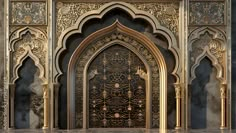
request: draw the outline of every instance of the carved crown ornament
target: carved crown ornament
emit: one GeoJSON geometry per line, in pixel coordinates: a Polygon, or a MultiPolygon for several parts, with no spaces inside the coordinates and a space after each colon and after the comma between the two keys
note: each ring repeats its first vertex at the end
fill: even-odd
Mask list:
{"type": "MultiPolygon", "coordinates": [[[[57,28],[62,27],[59,29],[65,29],[63,30],[58,30],[61,32],[59,38],[58,36],[57,46],[55,50],[55,58],[54,60],[56,61],[55,66],[56,73],[54,73],[54,80],[56,83],[58,78],[62,73],[59,67],[58,60],[60,55],[66,48],[66,40],[73,34],[78,33],[82,33],[82,28],[85,23],[90,20],[95,18],[102,19],[105,14],[113,9],[114,9],[118,8],[127,12],[133,19],[140,18],[141,18],[147,21],[151,25],[153,30],[153,34],[157,34],[155,33],[161,34],[167,38],[169,46],[168,47],[173,53],[175,57],[175,59],[177,63],[175,64],[179,64],[179,48],[175,34],[169,29],[161,24],[158,18],[157,18],[149,12],[137,9],[134,5],[128,3],[122,2],[114,2],[106,3],[103,5],[100,3],[96,5],[92,4],[87,4],[87,5],[71,3],[66,4],[62,2],[58,2],[57,4],[58,8],[57,7],[58,15],[57,13],[58,18],[65,16],[66,18],[70,18],[69,22],[70,24],[61,19],[60,19],[56,21],[60,21],[57,26],[57,28]],[[79,7],[82,7],[79,12],[75,15],[77,11],[79,7]],[[73,18],[69,16],[74,13],[73,18]],[[65,12],[63,10],[65,10],[68,9],[65,12]],[[68,8],[64,8],[67,7],[68,5],[68,8]],[[65,13],[64,15],[63,12],[65,13]]],[[[163,12],[167,12],[168,7],[169,5],[172,10],[176,10],[174,13],[178,13],[176,4],[163,4],[161,5],[163,12]]],[[[172,73],[178,73],[180,72],[179,65],[176,65],[176,66],[174,70],[176,71],[172,73]]],[[[178,76],[177,75],[177,80],[179,80],[178,76]]],[[[156,12],[159,11],[157,8],[156,12]]],[[[170,16],[174,16],[176,15],[172,15],[170,16]]],[[[178,16],[175,17],[178,18],[178,16]]]]}
{"type": "Polygon", "coordinates": [[[33,61],[34,59],[35,65],[39,68],[40,72],[39,78],[40,77],[43,81],[47,81],[44,79],[46,78],[45,71],[46,62],[47,54],[47,45],[46,47],[47,41],[47,39],[46,34],[35,28],[30,27],[26,27],[13,32],[10,38],[10,54],[11,62],[12,62],[10,67],[12,71],[12,73],[10,73],[10,83],[14,83],[18,77],[18,70],[22,65],[23,61],[28,57],[30,57],[33,61]]]}
{"type": "Polygon", "coordinates": [[[226,68],[225,63],[226,65],[226,50],[227,46],[225,45],[226,43],[226,38],[224,33],[217,29],[209,27],[203,27],[195,30],[190,34],[189,38],[189,42],[190,46],[189,45],[190,59],[190,63],[191,71],[190,82],[191,84],[192,80],[196,78],[195,71],[195,69],[199,66],[200,62],[204,57],[208,57],[211,61],[213,66],[216,68],[217,72],[217,77],[221,82],[225,82],[224,79],[225,78],[224,69],[226,68]]]}

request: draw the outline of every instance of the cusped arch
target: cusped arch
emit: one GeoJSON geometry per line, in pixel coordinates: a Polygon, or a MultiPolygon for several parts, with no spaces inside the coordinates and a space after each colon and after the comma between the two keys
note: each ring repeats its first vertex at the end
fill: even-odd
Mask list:
{"type": "Polygon", "coordinates": [[[190,85],[192,82],[196,77],[195,71],[196,69],[200,64],[201,60],[205,58],[206,57],[208,57],[212,63],[212,64],[216,69],[217,71],[216,78],[220,80],[219,81],[223,82],[223,69],[221,65],[219,63],[217,59],[209,50],[208,46],[206,46],[205,48],[204,46],[204,51],[197,57],[194,64],[191,68],[191,76],[189,82],[190,85]]]}
{"type": "Polygon", "coordinates": [[[42,83],[46,83],[46,80],[44,76],[45,71],[44,73],[44,68],[40,63],[39,59],[30,51],[32,50],[27,50],[21,55],[23,56],[19,57],[20,61],[19,59],[18,63],[13,70],[14,76],[12,79],[12,83],[15,83],[16,81],[19,77],[18,71],[21,67],[23,64],[24,60],[28,57],[29,57],[33,60],[35,64],[38,68],[40,70],[39,77],[42,81],[42,83]]]}
{"type": "Polygon", "coordinates": [[[47,37],[46,33],[45,33],[42,31],[36,28],[32,27],[25,27],[20,29],[19,29],[12,33],[10,37],[10,43],[9,41],[10,47],[10,51],[14,51],[14,45],[15,45],[17,41],[22,40],[24,35],[28,32],[33,35],[34,35],[36,39],[41,41],[44,42],[47,40],[47,37]]]}
{"type": "Polygon", "coordinates": [[[57,47],[55,51],[55,57],[54,55],[55,61],[55,67],[56,73],[54,73],[54,81],[57,82],[59,77],[62,73],[59,66],[59,57],[61,54],[66,48],[66,40],[73,34],[78,33],[82,33],[82,28],[85,23],[90,20],[95,18],[102,19],[105,14],[112,10],[117,8],[123,10],[129,14],[133,19],[140,18],[145,20],[151,24],[153,31],[153,33],[158,33],[164,36],[168,41],[168,48],[174,55],[176,63],[177,62],[174,70],[172,74],[176,77],[178,83],[180,77],[176,73],[180,71],[178,64],[180,64],[179,61],[179,48],[177,44],[177,40],[175,36],[169,29],[165,27],[160,24],[156,17],[149,13],[141,10],[136,9],[134,6],[128,3],[124,2],[111,2],[105,4],[97,10],[95,10],[88,12],[84,14],[79,17],[74,25],[64,30],[60,36],[59,37],[57,47]]]}
{"type": "MultiPolygon", "coordinates": [[[[38,29],[33,27],[26,27],[19,29],[12,33],[10,37],[10,48],[9,46],[11,59],[12,61],[14,57],[14,52],[17,52],[15,48],[16,43],[19,41],[23,40],[25,35],[28,33],[34,36],[34,39],[38,40],[42,43],[40,44],[43,45],[46,43],[47,39],[47,37],[45,33],[38,29]]],[[[43,80],[41,81],[46,82],[45,71],[43,66],[40,62],[39,58],[35,55],[32,52],[30,47],[28,46],[24,46],[24,50],[25,50],[21,55],[17,57],[17,59],[14,64],[10,64],[13,65],[12,68],[13,74],[11,78],[11,83],[15,83],[15,81],[19,78],[18,74],[18,70],[22,65],[23,61],[28,57],[29,57],[34,61],[36,66],[38,67],[40,71],[40,75],[38,76],[43,80]]]]}
{"type": "Polygon", "coordinates": [[[200,37],[206,33],[210,33],[208,34],[212,35],[212,39],[214,39],[220,41],[222,43],[226,43],[226,37],[224,33],[220,30],[215,28],[209,27],[202,27],[198,28],[191,32],[188,38],[189,42],[188,44],[190,45],[189,48],[190,51],[192,51],[192,44],[196,41],[200,39],[200,37]]]}
{"type": "MultiPolygon", "coordinates": [[[[166,120],[167,116],[166,114],[167,108],[166,110],[167,98],[167,69],[166,64],[164,58],[159,50],[152,41],[150,41],[147,37],[140,33],[124,26],[117,21],[118,22],[116,22],[110,26],[100,30],[90,35],[84,40],[81,43],[76,49],[73,54],[70,60],[68,67],[68,73],[67,77],[68,87],[67,93],[68,97],[68,118],[70,118],[72,114],[71,113],[69,107],[73,103],[72,99],[70,99],[72,94],[70,94],[72,91],[74,82],[71,76],[73,74],[76,64],[77,61],[82,53],[86,48],[90,44],[94,41],[102,37],[117,31],[121,32],[131,37],[138,42],[147,48],[148,51],[153,55],[155,62],[156,62],[159,69],[160,77],[160,87],[159,85],[160,90],[159,94],[160,102],[159,100],[160,106],[160,129],[165,129],[167,128],[167,124],[166,120]]],[[[92,55],[91,51],[89,51],[92,55]]],[[[128,45],[128,44],[129,43],[125,44],[128,45]]],[[[85,95],[85,93],[82,94],[85,95]]]]}

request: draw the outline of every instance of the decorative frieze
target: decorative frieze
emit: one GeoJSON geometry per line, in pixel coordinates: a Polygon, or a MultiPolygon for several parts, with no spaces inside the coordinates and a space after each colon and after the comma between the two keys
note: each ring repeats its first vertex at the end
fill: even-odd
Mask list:
{"type": "Polygon", "coordinates": [[[47,13],[46,2],[20,2],[14,1],[10,3],[11,8],[10,9],[10,24],[15,25],[45,25],[47,22],[47,13]]]}
{"type": "Polygon", "coordinates": [[[193,1],[189,3],[189,24],[192,25],[224,25],[225,23],[225,4],[223,1],[219,2],[203,2],[205,1],[199,2],[195,2],[193,1]]]}

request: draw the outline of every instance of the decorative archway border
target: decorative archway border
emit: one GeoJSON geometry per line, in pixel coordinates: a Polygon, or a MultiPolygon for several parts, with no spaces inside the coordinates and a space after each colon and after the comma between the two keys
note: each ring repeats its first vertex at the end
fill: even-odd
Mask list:
{"type": "Polygon", "coordinates": [[[105,14],[110,11],[117,8],[121,9],[127,12],[133,19],[140,18],[141,18],[149,22],[152,27],[154,35],[156,33],[157,33],[161,34],[167,38],[169,44],[168,49],[174,54],[176,63],[174,70],[172,73],[176,78],[176,83],[179,83],[180,78],[178,73],[180,73],[179,64],[179,49],[177,43],[177,39],[176,39],[174,34],[167,28],[161,25],[157,19],[151,14],[147,12],[140,10],[137,9],[132,5],[128,3],[124,2],[111,2],[105,4],[97,10],[93,10],[88,12],[84,14],[79,17],[74,25],[64,30],[60,36],[58,40],[58,42],[57,46],[55,50],[54,59],[55,63],[53,75],[54,79],[53,80],[56,84],[58,81],[58,79],[61,74],[62,76],[62,73],[59,67],[59,57],[61,54],[66,48],[66,40],[73,34],[78,33],[82,33],[82,28],[85,23],[90,20],[95,18],[102,19],[105,14]]]}
{"type": "MultiPolygon", "coordinates": [[[[72,102],[73,104],[73,99],[71,99],[73,90],[73,84],[76,84],[75,83],[72,78],[73,76],[76,63],[82,53],[85,52],[87,47],[89,46],[89,44],[110,33],[110,34],[116,31],[126,35],[137,41],[135,44],[129,44],[132,45],[138,45],[136,46],[144,49],[138,52],[140,52],[147,56],[152,55],[155,61],[150,64],[152,64],[156,62],[158,66],[159,70],[160,82],[159,99],[160,97],[159,105],[160,103],[160,129],[166,129],[167,127],[167,120],[166,122],[167,117],[166,113],[167,107],[167,70],[164,58],[158,48],[146,37],[142,34],[138,32],[128,28],[122,25],[118,22],[115,22],[114,24],[110,26],[100,30],[92,34],[83,41],[77,48],[73,54],[70,60],[68,69],[68,73],[67,78],[68,84],[67,89],[68,87],[67,95],[68,93],[68,122],[70,123],[73,116],[70,111],[74,109],[70,107],[72,102]]],[[[86,60],[83,61],[87,62],[88,60],[91,55],[93,55],[95,51],[90,49],[86,51],[89,56],[86,56],[86,60]]],[[[104,44],[98,44],[101,48],[104,44]]],[[[73,128],[69,124],[68,126],[69,128],[73,128]]],[[[86,128],[86,126],[83,127],[86,128]]]]}

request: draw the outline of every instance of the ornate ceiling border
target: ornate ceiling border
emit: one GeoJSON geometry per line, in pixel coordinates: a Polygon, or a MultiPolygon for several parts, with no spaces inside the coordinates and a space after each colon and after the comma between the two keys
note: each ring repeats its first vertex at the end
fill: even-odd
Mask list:
{"type": "Polygon", "coordinates": [[[111,3],[107,3],[102,6],[97,10],[93,10],[85,13],[79,17],[74,25],[64,30],[58,39],[57,48],[56,46],[54,58],[55,64],[54,78],[54,82],[57,82],[59,77],[62,73],[59,67],[59,62],[58,64],[60,54],[65,50],[66,50],[66,40],[73,34],[78,33],[82,33],[82,28],[85,23],[90,20],[95,18],[102,19],[103,16],[108,12],[113,9],[118,8],[123,10],[127,12],[133,19],[137,18],[141,18],[149,22],[153,29],[153,34],[157,33],[161,34],[167,38],[169,44],[168,49],[174,54],[176,62],[177,62],[173,74],[176,78],[178,83],[179,81],[179,77],[177,73],[181,72],[180,71],[179,66],[179,50],[177,40],[174,34],[167,28],[161,25],[157,18],[148,12],[136,9],[134,6],[128,3],[122,2],[109,2],[111,3]]]}

